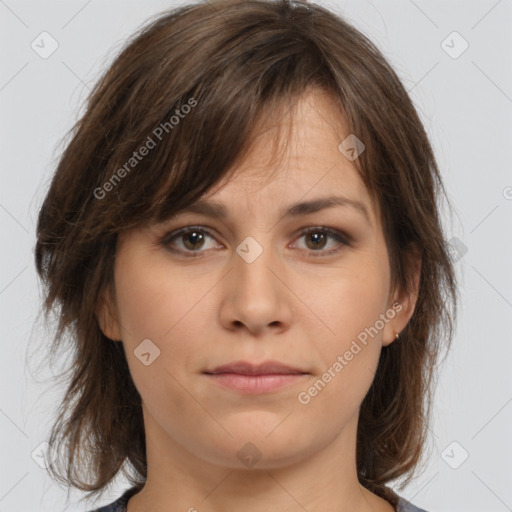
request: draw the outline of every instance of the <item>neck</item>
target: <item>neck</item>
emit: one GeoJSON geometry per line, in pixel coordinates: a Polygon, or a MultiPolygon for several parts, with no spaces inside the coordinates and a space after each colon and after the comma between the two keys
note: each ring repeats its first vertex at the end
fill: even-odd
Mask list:
{"type": "Polygon", "coordinates": [[[393,512],[393,507],[389,503],[365,489],[358,483],[355,456],[357,417],[347,425],[338,436],[313,454],[305,454],[297,460],[289,463],[264,458],[250,469],[217,464],[193,454],[173,439],[152,419],[145,416],[148,471],[146,483],[143,489],[129,500],[127,512],[141,512],[149,510],[153,512],[181,511],[194,512],[220,512],[228,510],[243,510],[247,512],[260,512],[264,510],[278,510],[282,512],[296,512],[300,510],[330,512],[393,512]]]}

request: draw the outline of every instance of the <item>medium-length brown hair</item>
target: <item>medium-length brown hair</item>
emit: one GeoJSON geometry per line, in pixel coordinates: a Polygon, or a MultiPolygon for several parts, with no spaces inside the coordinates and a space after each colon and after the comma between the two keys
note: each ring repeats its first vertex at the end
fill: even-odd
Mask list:
{"type": "Polygon", "coordinates": [[[440,198],[446,196],[430,142],[404,86],[376,46],[340,16],[306,0],[220,0],[182,6],[153,19],[128,42],[90,93],[85,113],[72,129],[70,140],[62,154],[38,218],[35,262],[45,290],[44,313],[56,312],[58,320],[51,355],[63,350],[65,339],[72,358],[66,373],[66,392],[48,442],[65,456],[49,468],[53,478],[94,495],[99,495],[121,470],[132,483],[142,485],[148,475],[141,398],[132,381],[122,343],[110,341],[100,330],[95,311],[105,289],[112,290],[117,234],[166,218],[200,197],[231,171],[250,146],[255,127],[260,119],[275,119],[275,113],[296,104],[308,89],[327,91],[343,112],[347,129],[365,143],[365,151],[353,162],[379,208],[389,254],[392,283],[404,290],[413,290],[412,250],[422,257],[416,308],[399,340],[383,348],[374,381],[361,406],[357,436],[357,469],[359,481],[371,491],[385,497],[387,482],[401,477],[403,485],[411,479],[424,455],[436,365],[443,348],[451,344],[457,295],[454,271],[440,221],[440,198]]]}

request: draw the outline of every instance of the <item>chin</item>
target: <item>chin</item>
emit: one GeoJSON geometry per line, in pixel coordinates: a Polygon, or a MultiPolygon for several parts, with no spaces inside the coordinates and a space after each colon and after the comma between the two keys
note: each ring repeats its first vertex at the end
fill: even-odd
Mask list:
{"type": "Polygon", "coordinates": [[[216,463],[234,469],[274,469],[288,466],[307,458],[318,450],[321,437],[314,432],[305,433],[296,425],[285,425],[286,421],[281,423],[285,416],[281,415],[278,419],[269,423],[260,419],[261,423],[258,428],[257,419],[253,419],[254,423],[249,428],[247,420],[242,424],[232,424],[226,425],[227,430],[232,434],[233,438],[224,437],[209,445],[216,447],[215,453],[210,454],[217,459],[216,463]]]}

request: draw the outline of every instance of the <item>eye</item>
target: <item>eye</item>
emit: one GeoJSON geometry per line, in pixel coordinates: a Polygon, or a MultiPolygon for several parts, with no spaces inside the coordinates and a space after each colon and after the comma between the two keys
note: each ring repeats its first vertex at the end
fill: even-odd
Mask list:
{"type": "MultiPolygon", "coordinates": [[[[171,251],[187,257],[201,257],[208,249],[217,248],[223,248],[224,246],[215,243],[215,238],[207,228],[200,226],[188,226],[173,232],[166,234],[159,243],[171,251]],[[208,239],[214,242],[208,244],[208,239]]],[[[304,238],[306,247],[304,250],[310,255],[315,257],[320,256],[328,256],[338,252],[345,246],[350,246],[349,237],[334,229],[323,227],[312,227],[301,232],[298,239],[304,238]],[[326,250],[325,248],[329,246],[329,239],[334,247],[326,250]]]]}
{"type": "Polygon", "coordinates": [[[350,245],[347,237],[335,230],[323,227],[315,227],[313,228],[309,228],[300,234],[299,239],[306,237],[305,238],[306,250],[310,256],[327,256],[336,253],[341,250],[343,246],[350,245]],[[329,239],[334,240],[336,242],[332,248],[325,250],[324,249],[328,243],[329,239]]]}
{"type": "Polygon", "coordinates": [[[173,252],[182,254],[187,253],[187,257],[196,257],[202,255],[201,253],[205,252],[204,248],[208,249],[211,248],[220,247],[214,245],[210,247],[207,246],[206,240],[209,238],[215,240],[207,229],[197,226],[189,226],[187,227],[170,233],[165,236],[160,243],[173,252]]]}

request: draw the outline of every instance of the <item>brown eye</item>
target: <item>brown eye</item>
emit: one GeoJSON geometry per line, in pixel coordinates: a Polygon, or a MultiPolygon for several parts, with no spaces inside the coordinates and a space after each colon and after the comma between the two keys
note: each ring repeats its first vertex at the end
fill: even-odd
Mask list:
{"type": "Polygon", "coordinates": [[[299,239],[303,238],[305,239],[306,251],[313,256],[327,256],[338,252],[345,246],[350,245],[348,237],[335,230],[327,228],[318,227],[316,228],[311,228],[301,233],[299,239]],[[329,243],[329,239],[335,242],[330,249],[324,250],[329,243]]]}
{"type": "Polygon", "coordinates": [[[313,250],[317,249],[321,249],[324,247],[328,237],[325,233],[314,231],[316,232],[311,232],[306,235],[306,244],[308,248],[313,250]]]}
{"type": "Polygon", "coordinates": [[[181,235],[181,239],[183,243],[186,248],[192,250],[201,248],[204,243],[204,235],[199,231],[194,230],[187,233],[181,235]]]}
{"type": "Polygon", "coordinates": [[[207,249],[222,247],[215,243],[210,242],[210,246],[208,246],[208,239],[215,240],[208,230],[198,227],[190,226],[168,234],[161,240],[161,244],[173,252],[189,256],[201,256],[205,253],[207,249]]]}

